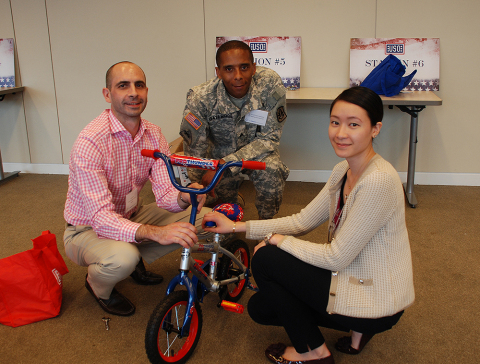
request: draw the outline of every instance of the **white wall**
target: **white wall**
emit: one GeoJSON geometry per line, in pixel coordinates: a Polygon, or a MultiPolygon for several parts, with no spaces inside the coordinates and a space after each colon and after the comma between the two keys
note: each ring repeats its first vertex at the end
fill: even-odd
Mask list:
{"type": "MultiPolygon", "coordinates": [[[[61,137],[57,112],[54,76],[52,66],[49,35],[47,23],[45,3],[42,1],[22,0],[11,1],[17,51],[17,57],[19,65],[18,73],[21,78],[21,84],[27,86],[23,94],[25,115],[25,123],[28,136],[28,144],[22,146],[29,147],[31,163],[44,163],[59,164],[63,163],[61,144],[61,137]]],[[[4,123],[9,121],[3,119],[4,123]]]]}
{"type": "Polygon", "coordinates": [[[384,38],[400,35],[404,37],[440,37],[440,91],[436,94],[443,99],[443,106],[428,108],[421,113],[419,120],[419,142],[417,146],[417,170],[426,172],[471,173],[480,173],[480,163],[477,158],[480,154],[478,126],[479,122],[477,90],[480,83],[480,71],[478,67],[479,49],[475,44],[475,38],[480,32],[480,24],[476,19],[480,13],[480,2],[473,0],[450,1],[446,0],[403,0],[400,8],[398,2],[390,1],[378,1],[377,35],[384,38]]]}
{"type": "MultiPolygon", "coordinates": [[[[26,88],[25,94],[7,95],[0,105],[0,146],[6,172],[18,169],[43,173],[64,172],[74,140],[82,128],[108,106],[101,95],[106,68],[117,61],[130,60],[140,65],[145,71],[149,88],[149,103],[143,116],[161,127],[168,140],[172,140],[177,137],[187,89],[214,76],[215,37],[242,35],[286,35],[302,37],[302,60],[301,87],[349,87],[349,42],[352,37],[440,37],[441,59],[440,91],[436,94],[443,99],[443,106],[429,107],[420,113],[418,134],[416,176],[416,183],[480,185],[480,166],[475,157],[480,155],[477,128],[476,86],[480,83],[480,74],[475,63],[480,53],[471,41],[480,30],[477,17],[480,12],[480,2],[473,0],[453,1],[441,0],[335,0],[258,0],[228,1],[224,0],[138,1],[133,3],[123,0],[112,2],[104,0],[73,2],[57,0],[0,0],[0,38],[15,37],[18,59],[17,77],[26,88]]],[[[295,175],[309,176],[308,171],[329,171],[338,160],[327,139],[328,106],[315,105],[288,105],[288,120],[281,141],[282,157],[295,175]]],[[[376,150],[394,165],[401,174],[407,170],[408,145],[410,117],[396,109],[385,109],[385,118],[381,136],[376,139],[376,150]]]]}
{"type": "Polygon", "coordinates": [[[105,84],[105,71],[113,64],[119,61],[128,60],[138,64],[145,72],[149,89],[149,102],[143,117],[160,126],[169,140],[177,137],[187,92],[190,86],[205,81],[205,59],[203,23],[203,5],[201,1],[138,1],[133,3],[126,0],[107,1],[87,0],[72,2],[61,0],[47,0],[47,7],[52,49],[52,56],[57,94],[58,110],[62,138],[64,162],[68,163],[70,150],[78,134],[86,124],[100,114],[103,109],[109,106],[103,98],[101,91],[105,84]]]}
{"type": "MultiPolygon", "coordinates": [[[[30,160],[23,102],[23,98],[22,94],[17,93],[13,95],[6,95],[4,101],[0,102],[0,145],[3,162],[29,162],[30,160]]],[[[9,1],[4,0],[0,0],[0,38],[15,38],[10,5],[9,1]]],[[[19,68],[17,63],[16,68],[16,85],[22,84],[18,71],[19,68]]],[[[11,171],[6,166],[5,171],[11,171]]]]}

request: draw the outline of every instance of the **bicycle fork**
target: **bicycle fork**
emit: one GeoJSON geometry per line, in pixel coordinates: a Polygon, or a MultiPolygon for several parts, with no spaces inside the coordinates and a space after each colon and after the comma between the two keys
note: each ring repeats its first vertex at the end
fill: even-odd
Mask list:
{"type": "MultiPolygon", "coordinates": [[[[189,330],[194,308],[197,301],[197,287],[199,283],[203,284],[206,291],[216,292],[222,286],[237,282],[246,279],[246,284],[248,288],[258,292],[258,288],[252,285],[249,279],[250,275],[249,269],[233,254],[229,251],[221,247],[219,243],[220,239],[220,234],[215,234],[213,243],[203,244],[197,244],[190,248],[183,248],[181,256],[180,269],[180,273],[171,280],[167,288],[166,294],[167,296],[172,293],[177,285],[181,285],[185,286],[188,293],[188,299],[187,308],[182,327],[180,334],[179,332],[180,337],[188,336],[189,330]],[[242,273],[236,277],[223,280],[219,282],[215,280],[217,268],[218,256],[219,252],[225,254],[236,264],[241,267],[242,273]],[[211,253],[212,258],[204,264],[204,267],[200,266],[199,262],[195,261],[191,256],[192,251],[199,252],[211,253]],[[203,268],[206,267],[206,263],[210,265],[210,271],[208,275],[203,268]],[[193,274],[192,279],[187,275],[191,269],[193,274]]],[[[217,306],[236,313],[243,313],[244,309],[242,305],[227,301],[222,300],[217,306]]]]}

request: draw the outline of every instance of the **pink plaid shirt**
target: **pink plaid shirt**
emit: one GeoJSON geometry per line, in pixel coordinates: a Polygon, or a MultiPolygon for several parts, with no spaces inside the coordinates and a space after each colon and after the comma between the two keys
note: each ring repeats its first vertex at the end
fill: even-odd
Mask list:
{"type": "Polygon", "coordinates": [[[154,194],[158,206],[171,212],[183,211],[177,202],[178,191],[172,185],[163,161],[141,156],[141,149],[157,149],[166,155],[170,155],[168,144],[159,127],[143,119],[138,132],[133,140],[130,134],[108,108],[102,114],[87,125],[79,135],[72,149],[69,165],[69,186],[64,213],[65,220],[72,225],[90,225],[99,237],[108,238],[120,241],[135,242],[135,234],[140,225],[129,220],[138,207],[126,211],[126,195],[135,189],[138,196],[147,179],[151,180],[154,194]]]}

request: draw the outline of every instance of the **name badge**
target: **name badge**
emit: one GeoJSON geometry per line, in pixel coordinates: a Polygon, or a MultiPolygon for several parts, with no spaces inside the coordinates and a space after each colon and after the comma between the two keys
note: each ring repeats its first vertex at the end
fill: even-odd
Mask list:
{"type": "Polygon", "coordinates": [[[263,110],[253,110],[245,116],[245,121],[249,123],[252,123],[257,125],[264,126],[266,125],[266,121],[268,116],[268,112],[263,110]]]}
{"type": "Polygon", "coordinates": [[[138,195],[135,187],[133,190],[129,193],[127,194],[126,198],[126,202],[125,213],[126,213],[132,209],[137,206],[137,201],[138,195]]]}

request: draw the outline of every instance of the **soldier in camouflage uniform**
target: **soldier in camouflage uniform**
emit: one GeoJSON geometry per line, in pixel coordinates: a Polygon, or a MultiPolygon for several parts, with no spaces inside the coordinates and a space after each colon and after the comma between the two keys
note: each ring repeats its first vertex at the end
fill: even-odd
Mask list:
{"type": "MultiPolygon", "coordinates": [[[[260,219],[270,219],[277,213],[282,201],[284,186],[290,170],[280,160],[279,145],[283,126],[286,120],[286,92],[281,79],[275,71],[262,67],[257,67],[253,62],[253,55],[248,45],[239,41],[231,41],[222,45],[217,52],[217,77],[191,89],[188,93],[180,133],[184,140],[184,151],[186,155],[197,157],[221,160],[221,163],[232,161],[249,160],[262,161],[266,163],[266,170],[242,170],[238,167],[228,169],[214,190],[221,202],[237,202],[238,188],[243,177],[239,173],[247,174],[257,190],[255,203],[260,219]],[[266,119],[259,125],[245,121],[246,116],[253,110],[263,110],[266,119]]],[[[206,185],[212,180],[214,172],[207,172],[197,169],[189,169],[188,173],[191,180],[206,185]]]]}

